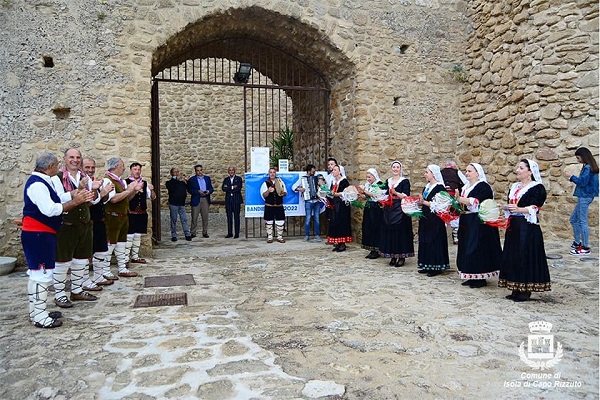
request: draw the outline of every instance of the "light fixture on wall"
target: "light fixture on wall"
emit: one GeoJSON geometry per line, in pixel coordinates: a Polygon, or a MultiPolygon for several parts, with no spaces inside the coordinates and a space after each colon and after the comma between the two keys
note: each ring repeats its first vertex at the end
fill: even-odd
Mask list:
{"type": "Polygon", "coordinates": [[[233,78],[235,83],[242,84],[243,84],[247,83],[250,76],[251,75],[252,65],[248,63],[240,63],[237,72],[235,73],[233,78]]]}

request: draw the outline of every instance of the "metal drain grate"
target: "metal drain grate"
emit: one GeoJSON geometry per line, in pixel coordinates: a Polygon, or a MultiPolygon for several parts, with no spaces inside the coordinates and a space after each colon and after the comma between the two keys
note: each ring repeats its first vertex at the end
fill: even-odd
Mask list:
{"type": "Polygon", "coordinates": [[[134,308],[146,307],[167,306],[187,305],[187,293],[168,293],[166,294],[142,295],[138,295],[134,304],[134,308]]]}
{"type": "Polygon", "coordinates": [[[144,283],[144,287],[148,288],[151,287],[160,287],[183,286],[187,286],[196,285],[196,282],[191,274],[183,274],[185,275],[165,276],[145,277],[144,283]]]}

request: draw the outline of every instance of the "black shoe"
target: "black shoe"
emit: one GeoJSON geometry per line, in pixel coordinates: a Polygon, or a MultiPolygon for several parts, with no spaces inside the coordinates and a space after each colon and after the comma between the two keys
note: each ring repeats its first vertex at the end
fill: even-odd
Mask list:
{"type": "Polygon", "coordinates": [[[419,269],[417,272],[421,274],[428,274],[430,271],[426,269],[419,269]]]}
{"type": "Polygon", "coordinates": [[[60,311],[52,311],[48,313],[49,317],[53,319],[57,319],[62,318],[63,315],[62,314],[60,311]]]}
{"type": "Polygon", "coordinates": [[[209,238],[209,236],[210,235],[206,234],[201,235],[204,237],[202,238],[209,238]]]}
{"type": "Polygon", "coordinates": [[[192,236],[187,236],[185,237],[186,241],[192,241],[192,236]]]}
{"type": "Polygon", "coordinates": [[[510,295],[505,296],[506,299],[514,300],[514,299],[516,296],[518,292],[518,291],[513,290],[510,295]]]}
{"type": "Polygon", "coordinates": [[[198,236],[195,234],[191,234],[191,238],[194,238],[198,236]]]}
{"type": "Polygon", "coordinates": [[[172,242],[176,242],[178,240],[177,237],[172,237],[171,240],[172,242]]]}
{"type": "Polygon", "coordinates": [[[398,258],[394,266],[396,267],[400,267],[404,265],[405,263],[405,258],[398,258]]]}
{"type": "Polygon", "coordinates": [[[233,238],[235,239],[239,238],[239,234],[236,234],[236,236],[235,234],[233,238]]]}
{"type": "Polygon", "coordinates": [[[342,252],[346,250],[347,248],[345,244],[346,243],[342,243],[338,248],[337,252],[338,250],[338,252],[342,252]]]}
{"type": "Polygon", "coordinates": [[[514,298],[513,297],[513,301],[518,302],[522,302],[530,300],[531,292],[527,291],[518,291],[514,298]]]}
{"type": "Polygon", "coordinates": [[[340,244],[336,244],[332,250],[334,252],[340,251],[339,250],[340,244]]]}
{"type": "Polygon", "coordinates": [[[467,280],[463,282],[460,284],[463,286],[470,286],[473,281],[474,280],[467,280]]]}
{"type": "Polygon", "coordinates": [[[390,266],[394,266],[396,263],[397,259],[393,257],[392,257],[389,263],[390,266]]]}
{"type": "Polygon", "coordinates": [[[441,274],[443,272],[441,271],[431,270],[433,271],[429,271],[427,274],[428,277],[433,277],[441,274]]]}
{"type": "Polygon", "coordinates": [[[483,280],[473,280],[469,285],[470,288],[479,288],[487,286],[487,282],[484,278],[483,280]]]}
{"type": "Polygon", "coordinates": [[[231,238],[234,236],[232,234],[228,234],[224,237],[227,238],[231,238]]]}
{"type": "Polygon", "coordinates": [[[378,257],[378,253],[376,251],[372,250],[373,251],[370,251],[368,255],[364,258],[370,259],[374,259],[378,257]]]}

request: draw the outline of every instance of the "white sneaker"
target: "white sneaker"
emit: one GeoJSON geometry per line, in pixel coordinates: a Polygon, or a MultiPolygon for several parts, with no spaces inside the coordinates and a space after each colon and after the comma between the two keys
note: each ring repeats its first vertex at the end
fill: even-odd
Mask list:
{"type": "Polygon", "coordinates": [[[591,253],[591,249],[589,247],[579,246],[579,247],[570,251],[570,254],[573,255],[587,255],[591,253]]]}
{"type": "Polygon", "coordinates": [[[314,238],[314,242],[322,242],[322,240],[319,236],[315,236],[314,238]]]}
{"type": "Polygon", "coordinates": [[[309,240],[309,236],[305,236],[303,240],[304,242],[308,242],[309,240]]]}

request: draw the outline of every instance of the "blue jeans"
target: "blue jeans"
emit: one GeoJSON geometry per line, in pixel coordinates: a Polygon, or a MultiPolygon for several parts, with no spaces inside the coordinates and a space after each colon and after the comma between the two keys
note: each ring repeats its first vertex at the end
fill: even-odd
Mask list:
{"type": "Polygon", "coordinates": [[[181,223],[185,236],[190,236],[190,230],[188,224],[185,206],[177,206],[169,204],[170,215],[170,219],[171,237],[177,237],[177,219],[179,215],[181,223]]]}
{"type": "Polygon", "coordinates": [[[305,202],[305,236],[310,236],[310,223],[312,218],[314,221],[314,235],[319,237],[320,229],[320,207],[321,201],[317,201],[315,202],[305,202]]]}
{"type": "Polygon", "coordinates": [[[588,209],[594,198],[589,198],[577,197],[578,201],[570,218],[570,222],[572,226],[573,230],[574,237],[574,241],[581,244],[586,247],[589,247],[589,239],[588,216],[588,209]]]}

